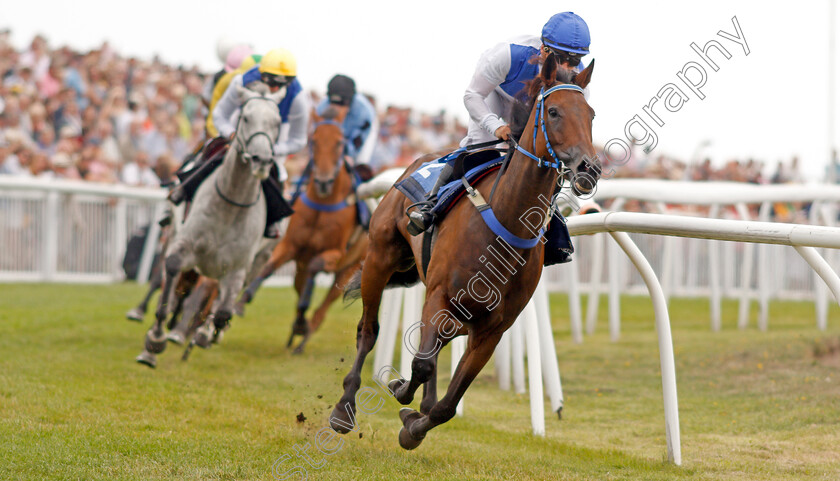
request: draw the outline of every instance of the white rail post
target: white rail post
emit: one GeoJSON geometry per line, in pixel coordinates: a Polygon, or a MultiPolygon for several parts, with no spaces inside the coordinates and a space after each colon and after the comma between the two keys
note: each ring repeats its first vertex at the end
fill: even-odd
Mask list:
{"type": "Polygon", "coordinates": [[[667,459],[677,465],[681,465],[680,433],[674,355],[669,316],[664,295],[653,270],[639,249],[632,241],[627,233],[621,232],[611,232],[610,234],[622,248],[636,267],[643,278],[650,293],[654,307],[656,328],[658,333],[661,371],[666,428],[667,459]]]}
{"type": "MultiPolygon", "coordinates": [[[[743,245],[743,253],[741,279],[741,293],[739,305],[739,312],[738,325],[739,329],[745,329],[749,326],[750,294],[752,277],[753,257],[753,244],[747,243],[743,245]]],[[[743,221],[749,221],[750,219],[748,208],[745,203],[738,203],[735,207],[743,221]]]]}
{"type": "MultiPolygon", "coordinates": [[[[161,229],[158,220],[162,218],[165,207],[165,202],[156,202],[153,217],[151,220],[140,261],[136,280],[138,283],[149,282],[152,263],[156,253],[161,229]]],[[[166,252],[161,252],[162,257],[166,252]]]]}
{"type": "MultiPolygon", "coordinates": [[[[769,259],[768,251],[770,246],[766,244],[759,244],[758,249],[759,262],[758,263],[758,277],[757,279],[759,291],[759,305],[758,326],[761,331],[766,331],[768,325],[770,286],[769,271],[768,267],[769,259]]],[[[765,222],[769,221],[770,211],[772,204],[768,202],[763,202],[759,210],[759,221],[765,222]]]]}
{"type": "Polygon", "coordinates": [[[50,281],[54,279],[57,271],[58,257],[58,213],[59,193],[55,191],[51,191],[46,194],[46,202],[44,214],[45,237],[44,241],[43,252],[42,277],[44,281],[50,281]]]}
{"type": "MultiPolygon", "coordinates": [[[[718,241],[707,240],[709,259],[709,282],[711,294],[710,302],[711,329],[716,332],[721,330],[721,304],[720,253],[718,241]]],[[[709,218],[717,218],[719,214],[720,204],[713,204],[709,213],[709,218]]]]}
{"type": "Polygon", "coordinates": [[[600,289],[603,269],[603,260],[606,254],[604,247],[605,234],[601,233],[596,233],[591,236],[592,241],[591,244],[592,256],[590,282],[590,292],[587,301],[586,324],[586,331],[588,335],[592,335],[595,330],[597,322],[599,306],[600,289]]]}
{"type": "Polygon", "coordinates": [[[513,380],[514,392],[518,394],[524,394],[526,391],[524,357],[524,349],[523,328],[520,316],[510,328],[511,334],[512,374],[513,380]]]}
{"type": "MultiPolygon", "coordinates": [[[[396,338],[398,336],[400,320],[400,307],[403,294],[401,289],[391,289],[383,291],[382,302],[379,315],[380,325],[380,330],[379,341],[376,345],[376,349],[374,359],[374,374],[378,375],[384,366],[393,366],[393,361],[396,338]]],[[[401,372],[400,374],[407,379],[411,374],[410,372],[406,373],[401,372]]]]}
{"type": "Polygon", "coordinates": [[[542,366],[543,380],[549,398],[552,411],[560,416],[563,406],[563,399],[561,379],[551,323],[549,307],[549,300],[544,281],[541,277],[534,295],[539,330],[540,348],[542,359],[542,366]]]}
{"type": "Polygon", "coordinates": [[[122,279],[121,261],[124,254],[127,242],[127,203],[125,198],[119,197],[116,203],[115,221],[114,226],[112,251],[114,256],[113,261],[113,265],[109,267],[114,280],[122,279]]]}
{"type": "Polygon", "coordinates": [[[542,359],[540,345],[540,336],[538,324],[538,316],[533,297],[526,305],[517,322],[523,324],[528,357],[528,382],[532,429],[535,436],[545,436],[544,400],[543,393],[542,359]]]}
{"type": "Polygon", "coordinates": [[[422,283],[402,290],[404,298],[402,320],[402,337],[400,363],[400,373],[407,376],[411,371],[411,366],[413,358],[409,350],[409,345],[413,346],[418,349],[420,345],[420,330],[410,328],[420,322],[423,304],[425,289],[422,283]]]}
{"type": "Polygon", "coordinates": [[[511,384],[511,329],[508,329],[503,335],[494,353],[495,359],[495,367],[500,389],[506,391],[510,390],[511,384]]]}
{"type": "MultiPolygon", "coordinates": [[[[573,260],[565,266],[565,270],[569,273],[569,287],[568,296],[571,336],[574,343],[580,344],[583,342],[581,302],[580,298],[579,277],[577,264],[573,256],[573,260]]],[[[547,306],[548,303],[548,294],[545,288],[543,278],[541,278],[534,296],[545,300],[547,306]]]]}
{"type": "MultiPolygon", "coordinates": [[[[671,237],[664,237],[662,240],[663,244],[662,255],[662,263],[661,284],[666,301],[668,302],[673,291],[674,283],[674,275],[675,257],[677,254],[674,243],[678,240],[671,237]]],[[[658,202],[656,205],[657,211],[661,214],[667,214],[667,208],[664,202],[658,202]]]]}
{"type": "MultiPolygon", "coordinates": [[[[450,342],[451,348],[451,371],[450,375],[453,376],[465,351],[467,340],[467,336],[462,336],[454,339],[450,342]]],[[[464,416],[464,397],[463,395],[456,407],[456,416],[464,416]]]]}
{"type": "Polygon", "coordinates": [[[609,310],[609,328],[611,340],[614,342],[619,340],[620,334],[620,264],[621,260],[618,247],[614,244],[610,243],[608,250],[609,270],[608,268],[609,288],[609,310]]]}
{"type": "MultiPolygon", "coordinates": [[[[823,330],[827,329],[828,301],[825,288],[819,281],[818,273],[815,270],[812,275],[814,281],[815,301],[815,305],[818,329],[823,330]]],[[[809,213],[809,223],[817,226],[819,213],[818,203],[814,201],[809,213]]]]}

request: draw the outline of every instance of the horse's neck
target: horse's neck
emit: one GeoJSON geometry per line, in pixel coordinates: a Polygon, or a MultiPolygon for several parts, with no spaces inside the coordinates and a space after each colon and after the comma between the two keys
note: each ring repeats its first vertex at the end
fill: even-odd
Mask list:
{"type": "Polygon", "coordinates": [[[215,182],[226,197],[236,202],[245,204],[253,201],[259,192],[260,186],[259,180],[251,173],[249,164],[240,157],[241,155],[234,145],[231,145],[218,172],[215,182]]]}
{"type": "MultiPolygon", "coordinates": [[[[539,167],[535,161],[514,150],[508,166],[501,179],[490,203],[497,219],[510,231],[517,236],[525,238],[532,238],[535,234],[530,226],[523,220],[525,215],[532,224],[534,219],[530,217],[534,208],[540,208],[544,213],[550,204],[558,174],[555,169],[539,167]]],[[[530,152],[534,152],[530,132],[526,130],[521,139],[529,139],[519,145],[524,149],[530,152]]]]}

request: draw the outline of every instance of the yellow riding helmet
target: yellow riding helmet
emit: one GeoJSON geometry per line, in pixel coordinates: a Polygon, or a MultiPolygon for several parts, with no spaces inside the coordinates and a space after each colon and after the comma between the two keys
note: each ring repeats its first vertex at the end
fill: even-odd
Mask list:
{"type": "Polygon", "coordinates": [[[243,72],[249,70],[259,63],[262,57],[261,55],[253,54],[245,57],[239,66],[238,70],[243,72]]]}
{"type": "Polygon", "coordinates": [[[296,59],[288,49],[278,48],[270,51],[261,58],[259,69],[260,73],[266,73],[288,77],[297,77],[296,66],[296,59]]]}

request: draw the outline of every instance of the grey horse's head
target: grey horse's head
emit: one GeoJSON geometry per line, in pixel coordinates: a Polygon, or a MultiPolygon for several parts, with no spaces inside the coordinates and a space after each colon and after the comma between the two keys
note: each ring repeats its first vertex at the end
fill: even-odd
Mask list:
{"type": "Polygon", "coordinates": [[[261,180],[267,179],[274,160],[274,146],[279,136],[281,118],[277,104],[284,98],[286,90],[282,89],[274,93],[268,93],[268,89],[258,90],[261,84],[257,84],[258,88],[254,90],[238,86],[237,90],[241,107],[239,119],[234,141],[234,148],[238,149],[243,160],[248,163],[252,174],[261,180]]]}

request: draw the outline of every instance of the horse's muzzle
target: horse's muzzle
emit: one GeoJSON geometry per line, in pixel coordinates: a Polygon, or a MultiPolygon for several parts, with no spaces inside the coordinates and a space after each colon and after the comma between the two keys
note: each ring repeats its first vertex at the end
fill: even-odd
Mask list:
{"type": "Polygon", "coordinates": [[[573,182],[572,184],[575,195],[581,196],[589,194],[594,190],[601,173],[601,165],[600,160],[596,157],[583,156],[582,160],[578,164],[572,177],[573,182]]]}

